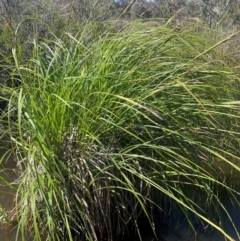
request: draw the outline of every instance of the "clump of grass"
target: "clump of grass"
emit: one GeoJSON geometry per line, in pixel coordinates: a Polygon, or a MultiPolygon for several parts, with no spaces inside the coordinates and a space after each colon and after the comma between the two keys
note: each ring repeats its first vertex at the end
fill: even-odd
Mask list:
{"type": "Polygon", "coordinates": [[[214,164],[213,157],[225,162],[239,172],[239,167],[230,160],[239,160],[238,135],[239,116],[238,109],[231,104],[224,104],[237,98],[238,75],[221,60],[213,58],[214,47],[205,45],[196,35],[184,31],[178,32],[165,26],[151,27],[135,22],[118,32],[107,31],[89,38],[88,32],[95,32],[94,26],[88,25],[76,36],[66,33],[52,41],[35,43],[32,59],[25,65],[16,65],[23,84],[12,94],[11,103],[17,105],[17,121],[9,121],[9,129],[19,163],[23,171],[16,198],[17,208],[16,216],[22,235],[26,230],[37,240],[112,240],[123,237],[133,224],[133,232],[137,232],[141,236],[137,223],[140,216],[145,216],[155,231],[154,216],[150,211],[153,206],[160,206],[166,196],[180,204],[186,215],[189,210],[219,230],[230,240],[229,236],[205,214],[192,194],[188,192],[191,186],[196,193],[202,193],[202,202],[212,202],[225,210],[213,188],[213,184],[227,190],[234,195],[238,194],[228,186],[214,164]]]}

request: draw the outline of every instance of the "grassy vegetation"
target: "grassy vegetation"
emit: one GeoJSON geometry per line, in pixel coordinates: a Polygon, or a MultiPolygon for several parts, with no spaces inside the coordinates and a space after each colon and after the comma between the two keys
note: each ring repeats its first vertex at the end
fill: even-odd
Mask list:
{"type": "Polygon", "coordinates": [[[223,54],[221,46],[231,39],[231,35],[218,42],[210,41],[206,34],[202,37],[192,30],[170,28],[166,25],[156,26],[135,22],[117,30],[106,23],[85,25],[78,33],[63,32],[57,36],[32,42],[32,56],[23,61],[19,56],[18,46],[13,52],[12,61],[9,67],[22,84],[15,88],[2,85],[3,99],[9,101],[8,108],[2,113],[1,122],[9,127],[1,133],[11,138],[14,153],[22,171],[16,196],[16,205],[15,216],[19,224],[19,235],[27,233],[36,240],[116,240],[128,236],[129,232],[141,235],[138,225],[138,220],[145,216],[156,234],[159,227],[155,226],[154,207],[161,208],[167,197],[178,203],[187,216],[189,211],[195,213],[200,219],[218,229],[227,239],[232,240],[214,220],[207,210],[213,203],[217,211],[226,211],[220,200],[219,190],[227,191],[230,197],[237,198],[238,192],[230,186],[222,172],[219,172],[219,163],[224,163],[237,173],[239,169],[239,76],[237,71],[238,63],[232,61],[232,57],[223,54]]]}

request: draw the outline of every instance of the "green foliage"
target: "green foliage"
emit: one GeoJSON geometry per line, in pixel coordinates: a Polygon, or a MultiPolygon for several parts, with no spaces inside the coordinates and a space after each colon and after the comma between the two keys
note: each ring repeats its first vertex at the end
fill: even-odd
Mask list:
{"type": "Polygon", "coordinates": [[[131,224],[135,224],[134,229],[138,232],[137,220],[141,216],[146,216],[154,230],[154,219],[150,211],[152,206],[160,206],[166,196],[178,203],[186,214],[190,211],[220,231],[230,240],[232,239],[211,219],[206,210],[203,215],[194,193],[202,193],[201,203],[213,203],[220,210],[226,211],[214,189],[225,189],[232,195],[239,194],[227,185],[224,175],[218,172],[218,162],[224,163],[238,173],[239,149],[238,133],[239,123],[239,109],[234,101],[238,98],[239,77],[236,72],[220,59],[217,48],[224,40],[209,46],[205,40],[185,30],[177,31],[165,26],[154,27],[140,23],[134,23],[124,27],[120,32],[109,30],[101,32],[98,24],[86,25],[76,36],[66,32],[60,37],[53,36],[53,40],[34,42],[32,56],[26,64],[19,63],[17,55],[13,52],[15,67],[22,81],[22,85],[18,89],[5,88],[6,93],[11,94],[9,111],[17,106],[16,120],[9,119],[9,134],[13,143],[13,149],[22,168],[22,173],[16,197],[17,208],[16,215],[22,235],[26,230],[37,240],[75,240],[80,238],[84,240],[112,240],[123,236],[131,224]],[[193,191],[189,194],[190,186],[193,191]]]}
{"type": "Polygon", "coordinates": [[[239,64],[238,35],[231,24],[238,22],[238,6],[230,5],[219,14],[207,5],[207,15],[203,20],[203,13],[193,1],[157,1],[152,2],[114,1],[40,1],[4,1],[5,5],[1,6],[0,33],[0,68],[1,88],[0,92],[1,118],[1,136],[8,136],[11,140],[18,164],[22,167],[16,199],[16,214],[10,219],[6,210],[0,210],[0,223],[8,223],[16,219],[19,224],[19,235],[27,233],[37,240],[113,240],[124,237],[128,231],[142,236],[137,223],[140,218],[145,217],[154,229],[154,216],[151,210],[155,207],[163,209],[166,198],[176,202],[182,209],[190,223],[189,212],[195,213],[199,218],[213,226],[230,240],[209,212],[214,204],[215,213],[227,212],[221,200],[221,193],[226,193],[233,199],[238,198],[238,192],[231,188],[231,178],[226,174],[239,172],[239,64]],[[121,20],[140,18],[145,20],[132,23],[121,20]],[[107,19],[119,19],[111,22],[102,22],[107,19]],[[205,24],[217,27],[210,30],[205,24]],[[162,17],[147,21],[149,17],[162,17]]]}
{"type": "Polygon", "coordinates": [[[9,216],[6,211],[1,207],[3,206],[0,206],[0,219],[1,227],[3,226],[7,226],[11,224],[11,219],[10,221],[9,216]]]}

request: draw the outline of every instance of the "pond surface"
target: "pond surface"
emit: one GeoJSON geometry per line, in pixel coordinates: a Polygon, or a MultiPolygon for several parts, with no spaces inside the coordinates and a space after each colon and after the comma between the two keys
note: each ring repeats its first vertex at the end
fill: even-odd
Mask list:
{"type": "MultiPolygon", "coordinates": [[[[224,237],[216,230],[205,223],[201,222],[196,218],[192,215],[189,216],[195,228],[196,234],[188,223],[182,211],[176,207],[172,206],[166,208],[171,211],[168,211],[167,214],[162,212],[159,213],[159,219],[165,218],[165,222],[164,226],[162,225],[156,226],[157,230],[162,236],[164,241],[225,241],[224,237]]],[[[16,172],[16,163],[11,155],[5,155],[7,151],[2,148],[0,151],[0,158],[4,157],[1,164],[0,169],[0,205],[5,209],[9,211],[13,210],[14,204],[14,195],[15,191],[6,185],[2,180],[3,178],[10,182],[14,182],[18,176],[16,172]]],[[[230,214],[236,228],[240,233],[240,208],[237,202],[230,203],[227,197],[223,201],[230,214]]],[[[0,226],[0,241],[16,241],[16,229],[14,226],[15,225],[6,227],[0,226]]],[[[232,224],[229,219],[225,213],[221,212],[220,215],[222,222],[223,228],[226,233],[236,240],[240,240],[232,224]]],[[[142,241],[150,241],[155,240],[146,233],[144,233],[144,237],[142,241]]],[[[217,217],[217,210],[214,210],[214,205],[211,211],[212,213],[216,212],[217,217]]],[[[238,175],[234,177],[237,182],[239,178],[238,175]]],[[[20,237],[17,241],[21,241],[20,237]]]]}
{"type": "MultiPolygon", "coordinates": [[[[224,241],[226,240],[222,234],[214,228],[205,222],[204,222],[192,214],[188,217],[191,221],[195,229],[195,233],[189,224],[185,216],[182,211],[178,208],[173,208],[169,213],[166,219],[166,226],[161,231],[162,235],[165,241],[224,241]]],[[[230,204],[227,199],[222,201],[227,210],[231,216],[232,222],[230,220],[227,214],[223,210],[219,213],[217,209],[215,209],[213,205],[210,210],[211,214],[215,215],[214,220],[215,223],[220,225],[227,234],[235,240],[240,240],[239,235],[238,237],[237,231],[240,232],[240,208],[237,202],[231,202],[230,204]]]]}
{"type": "MultiPolygon", "coordinates": [[[[0,158],[4,157],[3,158],[0,167],[0,203],[1,207],[5,210],[10,211],[13,209],[14,205],[14,196],[15,192],[14,189],[9,187],[3,180],[4,179],[8,181],[9,182],[13,182],[17,179],[17,175],[15,171],[16,167],[16,162],[14,162],[14,160],[11,155],[7,155],[5,150],[4,149],[0,149],[0,158]]],[[[15,226],[14,225],[10,226],[0,225],[0,240],[3,241],[15,241],[16,239],[16,233],[17,231],[15,226]]],[[[20,241],[20,239],[17,240],[20,241]]]]}

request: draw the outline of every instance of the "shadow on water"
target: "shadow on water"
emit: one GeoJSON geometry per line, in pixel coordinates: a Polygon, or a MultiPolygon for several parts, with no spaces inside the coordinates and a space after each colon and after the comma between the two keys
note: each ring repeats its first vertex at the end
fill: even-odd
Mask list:
{"type": "MultiPolygon", "coordinates": [[[[160,237],[165,241],[226,241],[225,237],[218,231],[207,223],[202,221],[194,215],[190,214],[187,219],[184,213],[178,205],[171,204],[171,207],[169,207],[167,214],[159,213],[159,218],[164,218],[164,225],[159,225],[159,227],[156,227],[159,232],[160,237]],[[188,222],[190,220],[194,230],[188,222]]],[[[210,207],[211,211],[210,216],[216,215],[212,217],[212,221],[216,224],[222,227],[223,230],[231,237],[235,240],[240,240],[236,232],[240,232],[240,208],[237,202],[229,204],[227,199],[222,201],[227,210],[231,216],[232,222],[230,220],[227,214],[222,210],[220,212],[212,206],[210,207]],[[234,229],[233,223],[236,227],[234,229]]]]}
{"type": "MultiPolygon", "coordinates": [[[[221,232],[217,230],[208,223],[203,221],[191,212],[184,212],[178,204],[166,196],[165,198],[161,199],[158,209],[153,211],[154,215],[154,220],[156,233],[159,238],[159,241],[225,241],[227,240],[221,232]]],[[[212,187],[212,189],[218,192],[218,197],[223,206],[221,207],[217,205],[216,201],[206,203],[206,198],[202,195],[205,193],[196,192],[196,190],[189,188],[187,196],[192,197],[194,201],[199,207],[198,212],[203,216],[208,218],[216,225],[222,228],[222,230],[234,240],[239,241],[240,239],[239,232],[240,234],[240,200],[238,195],[238,201],[223,188],[217,187],[212,187]]],[[[227,179],[227,183],[231,184],[234,190],[240,192],[239,173],[230,171],[229,167],[225,167],[224,175],[227,179]]],[[[153,235],[152,236],[148,230],[147,235],[144,231],[142,241],[156,241],[153,235]]],[[[141,227],[139,227],[140,231],[146,229],[147,231],[147,222],[141,227]]]]}
{"type": "MultiPolygon", "coordinates": [[[[187,212],[187,218],[186,215],[179,205],[168,198],[166,198],[160,206],[162,210],[158,210],[157,214],[155,218],[157,232],[163,241],[223,241],[228,240],[221,233],[210,225],[199,218],[194,213],[187,212]]],[[[202,215],[209,218],[212,222],[222,228],[222,230],[234,240],[240,240],[238,233],[240,233],[240,199],[237,200],[230,195],[229,192],[218,187],[218,197],[222,204],[222,207],[218,206],[216,201],[210,202],[207,204],[201,193],[190,189],[188,192],[188,196],[192,196],[195,202],[199,207],[198,212],[202,215]]],[[[234,184],[234,189],[238,191],[240,190],[239,181],[239,176],[231,176],[231,183],[234,184]]]]}

